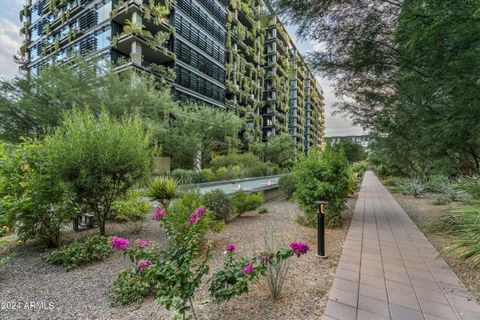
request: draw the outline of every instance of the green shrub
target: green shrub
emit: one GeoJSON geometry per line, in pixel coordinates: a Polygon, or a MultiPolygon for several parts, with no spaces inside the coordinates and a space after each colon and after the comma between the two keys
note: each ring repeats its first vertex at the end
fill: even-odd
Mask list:
{"type": "MultiPolygon", "coordinates": [[[[200,182],[210,182],[215,181],[215,175],[212,169],[208,168],[205,168],[200,171],[200,175],[201,175],[203,181],[200,182]]],[[[198,183],[200,183],[199,181],[198,183]]]]}
{"type": "Polygon", "coordinates": [[[222,181],[227,180],[230,178],[228,169],[225,167],[220,167],[215,171],[214,176],[215,181],[222,181]]]}
{"type": "Polygon", "coordinates": [[[226,224],[224,220],[221,220],[217,221],[213,221],[210,226],[210,230],[215,233],[219,233],[223,231],[225,227],[226,224]]]}
{"type": "Polygon", "coordinates": [[[215,190],[207,193],[203,196],[203,201],[205,205],[213,214],[216,220],[227,220],[233,213],[233,204],[232,199],[228,196],[220,189],[215,190]]]}
{"type": "Polygon", "coordinates": [[[61,225],[71,219],[73,215],[73,207],[69,201],[66,185],[62,182],[60,176],[55,173],[55,165],[53,159],[53,152],[42,143],[37,141],[29,140],[22,144],[0,163],[0,174],[3,178],[0,197],[0,224],[9,226],[19,237],[22,241],[37,240],[49,248],[57,247],[59,242],[61,225]]]}
{"type": "Polygon", "coordinates": [[[262,208],[259,208],[257,212],[260,214],[263,214],[268,213],[268,209],[264,207],[260,207],[262,208]]]}
{"type": "Polygon", "coordinates": [[[116,303],[122,305],[126,305],[133,302],[141,301],[144,297],[148,295],[151,290],[151,284],[148,278],[144,273],[137,272],[137,271],[134,267],[127,269],[120,272],[118,276],[113,285],[113,293],[114,299],[116,303]]]}
{"type": "Polygon", "coordinates": [[[144,221],[146,214],[151,212],[151,206],[149,202],[142,200],[140,192],[136,191],[129,191],[125,197],[121,199],[115,200],[112,205],[112,208],[115,215],[115,220],[122,221],[144,221]]]}
{"type": "Polygon", "coordinates": [[[383,182],[384,186],[387,186],[395,187],[397,186],[401,183],[401,179],[397,177],[390,176],[385,178],[382,180],[382,184],[383,182]]]}
{"type": "Polygon", "coordinates": [[[60,265],[64,267],[67,272],[83,264],[96,261],[101,261],[107,258],[112,252],[108,239],[103,236],[97,235],[86,238],[83,242],[76,241],[53,252],[44,258],[46,262],[56,265],[60,265]]]}
{"type": "Polygon", "coordinates": [[[351,170],[356,178],[359,178],[364,175],[365,172],[367,171],[368,167],[367,161],[357,161],[359,162],[354,162],[351,166],[351,170]]]}
{"type": "Polygon", "coordinates": [[[9,262],[10,262],[12,256],[11,251],[15,244],[15,242],[10,233],[10,230],[8,226],[4,225],[2,226],[0,225],[1,226],[0,231],[0,267],[1,267],[9,262]]]}
{"type": "Polygon", "coordinates": [[[290,199],[293,195],[296,190],[296,180],[294,175],[292,174],[288,174],[281,177],[280,178],[278,182],[280,190],[284,192],[288,199],[290,199]]]}
{"type": "Polygon", "coordinates": [[[175,179],[181,184],[190,184],[194,183],[195,178],[196,174],[193,170],[176,169],[171,172],[171,176],[175,179]]]}
{"type": "Polygon", "coordinates": [[[212,169],[218,169],[222,167],[229,168],[235,166],[240,166],[245,168],[252,167],[256,166],[260,162],[262,162],[258,157],[251,153],[241,153],[243,154],[235,153],[230,153],[230,154],[218,156],[211,161],[210,165],[212,169]]]}
{"type": "Polygon", "coordinates": [[[173,199],[177,197],[178,193],[179,181],[173,178],[167,177],[156,177],[151,181],[149,185],[148,196],[160,202],[164,205],[166,205],[173,199]]]}
{"type": "Polygon", "coordinates": [[[55,169],[57,174],[68,185],[72,192],[74,200],[78,206],[95,214],[100,227],[100,233],[104,236],[106,220],[111,211],[113,201],[123,196],[136,183],[142,181],[151,170],[151,134],[145,130],[142,119],[137,116],[129,116],[117,121],[107,113],[103,112],[98,115],[90,111],[80,111],[76,110],[65,115],[62,126],[56,129],[54,133],[46,138],[46,147],[52,154],[52,165],[55,169]]]}
{"type": "Polygon", "coordinates": [[[398,186],[398,190],[403,194],[406,195],[410,195],[416,197],[420,196],[422,194],[426,191],[426,186],[420,179],[412,178],[402,179],[398,186]]]}
{"type": "Polygon", "coordinates": [[[352,181],[352,175],[347,161],[344,154],[340,151],[334,150],[328,145],[323,151],[311,150],[307,157],[298,162],[293,171],[296,181],[297,188],[294,197],[300,206],[304,215],[299,216],[298,222],[308,226],[315,226],[316,217],[318,209],[314,202],[320,200],[327,201],[328,205],[326,213],[325,222],[329,228],[342,225],[341,214],[346,207],[345,203],[351,187],[352,181]]]}
{"type": "MultiPolygon", "coordinates": [[[[166,221],[171,225],[175,227],[180,233],[182,232],[186,233],[189,229],[189,225],[184,222],[188,221],[191,214],[195,210],[200,207],[206,207],[204,203],[204,198],[202,194],[197,190],[192,190],[186,192],[179,198],[175,200],[170,203],[167,209],[166,221]]],[[[201,237],[203,237],[209,229],[214,228],[214,219],[213,215],[209,214],[205,218],[200,229],[201,233],[201,237]]]]}
{"type": "Polygon", "coordinates": [[[263,194],[259,193],[252,193],[250,194],[243,191],[236,191],[232,196],[233,202],[234,212],[240,215],[241,214],[246,212],[255,210],[262,205],[264,201],[263,194]]]}

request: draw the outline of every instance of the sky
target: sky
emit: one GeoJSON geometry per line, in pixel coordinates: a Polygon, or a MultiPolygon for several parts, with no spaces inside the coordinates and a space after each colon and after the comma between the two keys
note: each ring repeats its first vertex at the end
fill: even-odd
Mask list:
{"type": "MultiPolygon", "coordinates": [[[[2,9],[0,12],[0,77],[10,79],[16,75],[18,68],[13,60],[13,56],[18,50],[21,45],[21,37],[19,31],[21,25],[19,19],[19,12],[23,5],[24,0],[0,0],[0,6],[2,9]]],[[[331,115],[334,110],[332,106],[336,99],[331,83],[328,79],[322,78],[321,75],[317,75],[317,80],[324,91],[324,95],[326,108],[326,136],[360,135],[364,132],[361,128],[352,126],[351,121],[343,117],[331,115]]],[[[294,40],[299,50],[303,53],[313,50],[318,44],[307,41],[299,41],[296,35],[296,26],[287,26],[288,31],[294,40]]]]}

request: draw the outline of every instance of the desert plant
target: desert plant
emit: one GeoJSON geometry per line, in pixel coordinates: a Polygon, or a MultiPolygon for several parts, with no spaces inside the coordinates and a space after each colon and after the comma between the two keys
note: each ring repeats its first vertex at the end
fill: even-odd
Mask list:
{"type": "Polygon", "coordinates": [[[480,264],[480,202],[476,202],[469,205],[454,209],[443,214],[440,218],[435,220],[432,224],[434,229],[456,237],[454,244],[444,249],[444,253],[450,253],[454,252],[458,254],[460,259],[471,261],[476,264],[480,264]]]}
{"type": "Polygon", "coordinates": [[[243,191],[236,191],[232,196],[234,212],[240,215],[245,212],[252,211],[256,209],[262,205],[264,201],[262,193],[252,193],[250,194],[243,191]]]}
{"type": "Polygon", "coordinates": [[[235,245],[231,243],[226,246],[226,251],[224,259],[224,267],[213,275],[210,281],[209,291],[215,302],[220,303],[231,299],[249,291],[249,284],[257,281],[267,273],[270,266],[277,266],[295,255],[299,257],[309,251],[309,246],[301,242],[293,242],[289,244],[289,249],[280,248],[279,250],[261,253],[252,258],[248,258],[242,257],[237,254],[235,245]]]}
{"type": "Polygon", "coordinates": [[[470,196],[471,199],[476,200],[480,200],[480,176],[472,176],[470,177],[465,177],[459,180],[459,181],[458,185],[460,189],[470,196]]]}
{"type": "Polygon", "coordinates": [[[232,199],[221,190],[217,189],[207,193],[203,197],[203,201],[205,205],[213,214],[216,220],[227,220],[233,213],[233,203],[232,199]]]}
{"type": "Polygon", "coordinates": [[[296,180],[294,175],[292,174],[288,174],[281,177],[280,178],[278,182],[279,188],[284,192],[288,199],[290,199],[293,195],[296,190],[296,180]]]}
{"type": "Polygon", "coordinates": [[[75,203],[81,207],[95,214],[100,227],[100,233],[104,236],[106,219],[111,212],[113,202],[123,196],[136,183],[142,180],[150,170],[150,160],[152,155],[149,132],[145,130],[142,120],[137,116],[126,117],[117,121],[104,111],[98,117],[91,111],[75,110],[66,114],[62,125],[46,138],[46,146],[52,154],[52,164],[57,174],[71,189],[75,203]]]}
{"type": "Polygon", "coordinates": [[[56,265],[60,265],[64,267],[67,272],[83,264],[92,262],[105,260],[112,252],[107,237],[96,235],[87,238],[81,242],[75,241],[69,245],[63,247],[51,253],[44,258],[46,262],[56,265]]]}
{"type": "Polygon", "coordinates": [[[445,197],[441,196],[437,197],[431,202],[434,205],[445,205],[451,202],[451,200],[445,197]]]}
{"type": "Polygon", "coordinates": [[[151,181],[149,185],[148,196],[158,201],[164,205],[168,205],[171,200],[177,197],[178,193],[179,181],[173,178],[167,177],[156,177],[151,181]]]}
{"type": "Polygon", "coordinates": [[[432,184],[432,187],[431,187],[434,192],[438,193],[445,199],[449,201],[456,201],[460,199],[461,199],[464,193],[459,187],[457,184],[449,180],[444,180],[446,181],[443,181],[432,184]]]}
{"type": "MultiPolygon", "coordinates": [[[[267,286],[270,292],[271,296],[274,300],[279,297],[285,280],[289,269],[289,262],[291,262],[287,259],[285,260],[281,260],[274,264],[269,263],[265,274],[265,278],[267,286]]],[[[278,245],[279,240],[271,228],[266,228],[264,235],[264,247],[267,252],[274,252],[280,249],[278,245]]]]}
{"type": "Polygon", "coordinates": [[[426,191],[426,186],[420,179],[414,178],[412,178],[402,179],[398,186],[398,190],[403,194],[406,195],[410,195],[416,197],[420,196],[422,194],[426,191]]]}

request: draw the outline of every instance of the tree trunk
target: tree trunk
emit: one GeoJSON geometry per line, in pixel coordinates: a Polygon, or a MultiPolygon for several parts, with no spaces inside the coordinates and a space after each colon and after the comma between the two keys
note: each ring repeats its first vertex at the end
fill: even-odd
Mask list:
{"type": "Polygon", "coordinates": [[[101,215],[98,215],[99,219],[98,219],[100,229],[100,233],[103,237],[105,234],[105,216],[101,215]]]}

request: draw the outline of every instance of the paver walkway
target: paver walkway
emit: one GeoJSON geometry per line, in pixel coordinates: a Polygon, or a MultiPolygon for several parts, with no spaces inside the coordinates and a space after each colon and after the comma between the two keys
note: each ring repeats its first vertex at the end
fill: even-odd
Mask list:
{"type": "Polygon", "coordinates": [[[346,238],[333,286],[330,292],[324,319],[368,320],[383,319],[405,320],[464,319],[480,320],[480,307],[455,274],[387,190],[372,172],[366,172],[355,208],[353,219],[346,238]]]}

